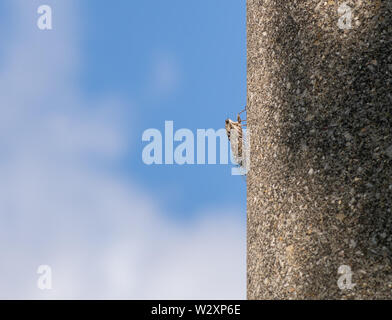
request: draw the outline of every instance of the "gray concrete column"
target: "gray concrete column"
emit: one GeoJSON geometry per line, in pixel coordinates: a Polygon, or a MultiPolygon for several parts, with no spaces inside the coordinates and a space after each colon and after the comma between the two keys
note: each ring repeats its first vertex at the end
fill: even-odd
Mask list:
{"type": "Polygon", "coordinates": [[[248,127],[251,133],[251,168],[247,176],[248,236],[248,299],[392,299],[392,44],[392,1],[371,0],[344,1],[332,0],[248,0],[247,16],[248,48],[248,127]]]}

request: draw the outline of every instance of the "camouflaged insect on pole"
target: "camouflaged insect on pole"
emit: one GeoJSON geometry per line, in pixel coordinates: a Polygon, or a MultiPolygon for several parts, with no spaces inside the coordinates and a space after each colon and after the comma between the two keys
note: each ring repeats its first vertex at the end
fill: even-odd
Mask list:
{"type": "Polygon", "coordinates": [[[237,122],[230,119],[226,119],[225,124],[226,132],[231,145],[232,154],[235,161],[239,166],[243,166],[244,162],[244,158],[245,156],[243,148],[244,144],[243,137],[243,126],[247,126],[243,122],[240,115],[243,112],[247,109],[242,110],[237,116],[237,122]]]}

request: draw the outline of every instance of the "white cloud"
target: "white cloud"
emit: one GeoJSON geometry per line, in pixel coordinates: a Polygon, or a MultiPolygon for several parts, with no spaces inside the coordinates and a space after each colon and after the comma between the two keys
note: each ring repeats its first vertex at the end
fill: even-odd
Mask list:
{"type": "Polygon", "coordinates": [[[0,160],[0,298],[136,298],[245,298],[245,229],[240,217],[212,210],[190,224],[176,223],[161,215],[158,201],[134,182],[125,180],[106,170],[97,170],[94,165],[95,161],[117,159],[126,149],[128,138],[121,115],[127,104],[119,99],[106,99],[98,105],[94,102],[86,100],[74,85],[79,63],[77,44],[73,36],[77,27],[70,1],[56,1],[53,31],[36,31],[36,9],[41,3],[37,1],[8,1],[13,10],[16,28],[10,32],[16,33],[6,50],[0,71],[0,146],[3,154],[0,160]],[[51,265],[53,274],[53,290],[43,292],[37,288],[37,267],[42,264],[51,265]]]}
{"type": "Polygon", "coordinates": [[[179,67],[174,55],[170,55],[161,53],[155,58],[154,73],[154,80],[155,90],[159,93],[163,94],[164,93],[170,93],[174,91],[178,87],[179,83],[179,67]]]}
{"type": "Polygon", "coordinates": [[[147,80],[146,85],[143,90],[143,95],[150,99],[156,100],[158,99],[162,99],[176,93],[180,86],[181,82],[181,70],[178,58],[174,52],[168,51],[156,50],[152,56],[150,70],[148,70],[147,80]]]}

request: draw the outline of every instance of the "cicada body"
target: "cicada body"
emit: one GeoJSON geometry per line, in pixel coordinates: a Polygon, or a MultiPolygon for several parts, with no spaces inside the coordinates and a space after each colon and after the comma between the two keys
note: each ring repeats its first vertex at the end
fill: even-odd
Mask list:
{"type": "Polygon", "coordinates": [[[246,127],[245,121],[243,121],[239,115],[247,109],[245,109],[239,113],[237,117],[237,121],[236,122],[230,119],[226,119],[225,124],[226,132],[231,145],[232,154],[235,161],[238,165],[243,166],[243,127],[246,127]]]}

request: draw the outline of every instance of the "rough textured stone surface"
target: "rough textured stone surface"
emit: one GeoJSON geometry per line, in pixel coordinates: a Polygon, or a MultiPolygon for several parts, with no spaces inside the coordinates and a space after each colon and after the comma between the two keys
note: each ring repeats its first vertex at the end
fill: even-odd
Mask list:
{"type": "Polygon", "coordinates": [[[248,45],[248,127],[251,132],[251,169],[247,176],[248,194],[248,299],[392,299],[392,58],[392,0],[345,1],[353,10],[352,30],[338,29],[338,7],[344,1],[330,0],[248,0],[247,17],[248,45]],[[352,282],[357,285],[351,290],[340,290],[337,284],[339,278],[338,269],[341,265],[350,266],[353,271],[352,282]]]}

